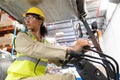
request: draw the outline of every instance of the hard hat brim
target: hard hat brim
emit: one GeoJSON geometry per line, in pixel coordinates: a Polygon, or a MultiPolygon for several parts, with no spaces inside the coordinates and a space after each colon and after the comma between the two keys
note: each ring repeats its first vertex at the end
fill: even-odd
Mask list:
{"type": "MultiPolygon", "coordinates": [[[[23,13],[23,17],[26,17],[27,14],[36,14],[34,13],[23,13]]],[[[40,17],[44,22],[45,20],[45,18],[41,16],[40,17]]],[[[36,15],[38,15],[37,13],[36,15]]]]}

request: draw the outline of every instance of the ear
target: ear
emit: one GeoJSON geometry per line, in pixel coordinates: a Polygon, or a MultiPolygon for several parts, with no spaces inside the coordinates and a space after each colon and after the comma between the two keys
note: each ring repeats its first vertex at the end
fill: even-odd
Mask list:
{"type": "Polygon", "coordinates": [[[39,23],[42,24],[44,22],[41,20],[39,20],[39,23]]]}
{"type": "Polygon", "coordinates": [[[44,22],[41,20],[39,20],[39,23],[42,24],[44,22]]]}

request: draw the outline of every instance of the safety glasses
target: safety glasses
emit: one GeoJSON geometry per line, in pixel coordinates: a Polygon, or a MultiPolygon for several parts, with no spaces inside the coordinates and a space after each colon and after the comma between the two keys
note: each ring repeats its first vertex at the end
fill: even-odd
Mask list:
{"type": "Polygon", "coordinates": [[[35,17],[31,15],[27,15],[29,16],[24,17],[24,21],[31,20],[35,18],[35,17]]]}
{"type": "Polygon", "coordinates": [[[24,21],[30,20],[34,19],[34,18],[38,20],[43,20],[38,16],[40,15],[32,14],[28,14],[30,15],[26,15],[26,18],[25,16],[24,21]]]}

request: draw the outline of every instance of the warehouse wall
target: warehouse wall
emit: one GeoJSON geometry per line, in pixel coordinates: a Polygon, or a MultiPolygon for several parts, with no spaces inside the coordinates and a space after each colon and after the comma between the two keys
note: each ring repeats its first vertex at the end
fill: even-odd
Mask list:
{"type": "MultiPolygon", "coordinates": [[[[103,49],[104,53],[109,55],[113,57],[115,59],[116,59],[120,66],[120,55],[119,57],[120,53],[120,4],[116,5],[116,7],[114,8],[113,15],[111,15],[111,16],[111,21],[110,19],[110,18],[109,18],[107,22],[108,22],[107,27],[104,33],[103,38],[103,46],[104,48],[103,49]]],[[[108,13],[107,16],[107,17],[110,17],[110,16],[108,16],[108,14],[112,12],[106,12],[108,13]]],[[[110,7],[108,11],[111,9],[110,7]]]]}

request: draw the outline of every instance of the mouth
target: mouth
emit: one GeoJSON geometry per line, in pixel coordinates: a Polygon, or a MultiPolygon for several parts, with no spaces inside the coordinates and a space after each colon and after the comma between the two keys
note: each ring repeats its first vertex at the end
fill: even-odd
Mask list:
{"type": "Polygon", "coordinates": [[[29,23],[28,25],[27,23],[26,26],[29,30],[30,26],[29,23]]]}
{"type": "Polygon", "coordinates": [[[31,24],[26,24],[26,26],[29,26],[31,24]]]}

